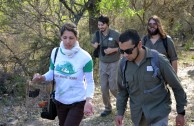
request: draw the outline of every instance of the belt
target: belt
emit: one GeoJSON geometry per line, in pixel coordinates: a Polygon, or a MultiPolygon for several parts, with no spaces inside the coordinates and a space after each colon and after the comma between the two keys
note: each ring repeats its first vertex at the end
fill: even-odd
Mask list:
{"type": "Polygon", "coordinates": [[[87,102],[85,100],[83,101],[77,102],[70,104],[64,104],[56,100],[55,99],[55,104],[60,105],[66,106],[69,107],[73,106],[77,104],[83,103],[87,102]]]}

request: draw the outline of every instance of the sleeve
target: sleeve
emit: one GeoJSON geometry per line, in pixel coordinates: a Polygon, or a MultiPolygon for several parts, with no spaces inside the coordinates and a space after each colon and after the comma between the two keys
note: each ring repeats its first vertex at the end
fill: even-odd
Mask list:
{"type": "Polygon", "coordinates": [[[52,81],[53,79],[53,73],[54,71],[49,69],[49,71],[44,74],[46,82],[47,81],[52,81]]]}
{"type": "Polygon", "coordinates": [[[119,39],[120,33],[118,32],[116,32],[116,39],[117,43],[119,43],[119,39]]]}
{"type": "Polygon", "coordinates": [[[52,81],[53,80],[54,68],[54,57],[56,49],[57,48],[54,48],[51,53],[50,60],[50,62],[49,71],[44,74],[44,75],[46,79],[46,81],[52,81]]]}
{"type": "Polygon", "coordinates": [[[141,39],[142,44],[144,47],[145,43],[145,39],[146,35],[144,35],[141,39]]]}
{"type": "Polygon", "coordinates": [[[178,113],[183,112],[184,110],[184,108],[187,104],[187,99],[186,94],[177,75],[173,69],[170,63],[167,58],[160,56],[160,61],[159,59],[160,64],[160,68],[162,75],[164,79],[169,85],[172,89],[175,97],[176,103],[177,114],[178,113]]]}
{"type": "Polygon", "coordinates": [[[86,64],[83,69],[84,72],[92,72],[93,70],[93,61],[91,60],[87,63],[86,64]]]}
{"type": "Polygon", "coordinates": [[[94,90],[95,86],[93,76],[93,62],[90,56],[90,59],[86,64],[83,69],[85,75],[86,87],[86,97],[88,97],[93,98],[94,94],[94,90]]]}
{"type": "Polygon", "coordinates": [[[167,40],[168,52],[167,51],[170,61],[178,60],[177,52],[176,51],[173,40],[172,39],[170,36],[167,36],[167,40]]]}
{"type": "Polygon", "coordinates": [[[85,73],[86,89],[86,98],[89,97],[89,98],[93,98],[94,94],[94,90],[95,86],[93,76],[93,72],[94,71],[85,73]]]}
{"type": "MultiPolygon", "coordinates": [[[[124,88],[120,85],[122,85],[122,79],[123,81],[122,76],[121,68],[118,68],[117,82],[118,88],[118,92],[116,101],[117,115],[119,115],[123,116],[125,112],[128,99],[129,95],[127,90],[124,86],[124,88]]],[[[120,67],[120,64],[119,65],[120,67]]]]}

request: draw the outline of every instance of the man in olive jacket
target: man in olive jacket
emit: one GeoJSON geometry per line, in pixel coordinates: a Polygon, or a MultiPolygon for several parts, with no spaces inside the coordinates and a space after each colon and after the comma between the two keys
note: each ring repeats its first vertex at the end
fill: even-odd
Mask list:
{"type": "Polygon", "coordinates": [[[119,36],[120,34],[116,31],[109,28],[109,18],[106,16],[101,15],[98,19],[98,24],[99,32],[98,30],[99,43],[97,40],[97,34],[95,34],[92,41],[92,45],[94,48],[98,48],[98,46],[100,46],[99,57],[99,73],[100,83],[102,95],[102,99],[105,107],[104,106],[104,111],[102,112],[100,116],[103,117],[105,117],[112,113],[112,109],[110,93],[116,98],[118,88],[117,87],[117,81],[116,79],[119,61],[120,57],[120,53],[118,51],[118,46],[119,48],[118,42],[119,36]]]}
{"type": "Polygon", "coordinates": [[[130,102],[131,118],[135,126],[168,126],[168,116],[171,110],[171,102],[170,93],[165,83],[167,82],[172,89],[176,100],[176,111],[177,109],[176,124],[178,126],[183,126],[185,121],[184,117],[185,113],[185,109],[183,108],[187,105],[186,95],[175,72],[167,58],[162,54],[158,54],[159,71],[156,73],[162,77],[153,77],[154,69],[151,63],[151,60],[154,56],[151,50],[143,46],[139,36],[136,30],[130,29],[120,35],[119,40],[119,45],[120,51],[123,55],[124,58],[122,59],[120,63],[124,62],[122,60],[126,60],[125,68],[120,64],[120,68],[118,71],[118,85],[119,89],[117,97],[117,104],[116,102],[117,110],[117,115],[115,119],[117,126],[123,126],[123,118],[128,98],[130,98],[130,102]]]}

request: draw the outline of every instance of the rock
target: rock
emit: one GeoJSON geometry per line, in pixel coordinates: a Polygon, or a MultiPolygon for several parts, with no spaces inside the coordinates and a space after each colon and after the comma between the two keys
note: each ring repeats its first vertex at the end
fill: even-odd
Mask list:
{"type": "Polygon", "coordinates": [[[6,123],[0,123],[0,126],[6,126],[6,123]]]}
{"type": "Polygon", "coordinates": [[[17,126],[15,125],[19,122],[18,121],[17,119],[13,120],[12,119],[9,123],[8,121],[8,125],[12,125],[17,126]]]}
{"type": "Polygon", "coordinates": [[[194,51],[194,47],[190,47],[189,49],[190,51],[194,51]]]}

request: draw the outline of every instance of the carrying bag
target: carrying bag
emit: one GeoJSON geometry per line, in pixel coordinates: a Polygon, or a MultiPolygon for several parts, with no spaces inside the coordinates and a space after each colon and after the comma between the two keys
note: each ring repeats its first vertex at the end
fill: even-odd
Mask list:
{"type": "Polygon", "coordinates": [[[93,56],[96,58],[100,57],[99,56],[100,49],[100,45],[99,44],[97,48],[95,48],[95,50],[93,52],[93,56]]]}
{"type": "MultiPolygon", "coordinates": [[[[94,49],[93,54],[94,57],[97,58],[99,57],[100,49],[100,45],[98,45],[98,47],[94,49]]],[[[97,42],[100,43],[100,35],[98,30],[96,33],[97,42]]]]}
{"type": "MultiPolygon", "coordinates": [[[[50,98],[48,108],[47,107],[45,111],[43,108],[43,111],[41,113],[41,117],[45,119],[54,120],[57,115],[57,112],[55,102],[54,104],[55,98],[55,94],[54,87],[55,83],[54,78],[54,74],[53,76],[52,91],[50,95],[50,98]]],[[[56,58],[58,51],[58,47],[55,52],[54,63],[55,63],[56,58]]]]}
{"type": "Polygon", "coordinates": [[[41,112],[41,117],[45,119],[54,120],[55,120],[55,118],[57,115],[56,104],[55,106],[54,99],[54,92],[55,94],[54,90],[51,94],[49,102],[48,110],[41,112]]]}

